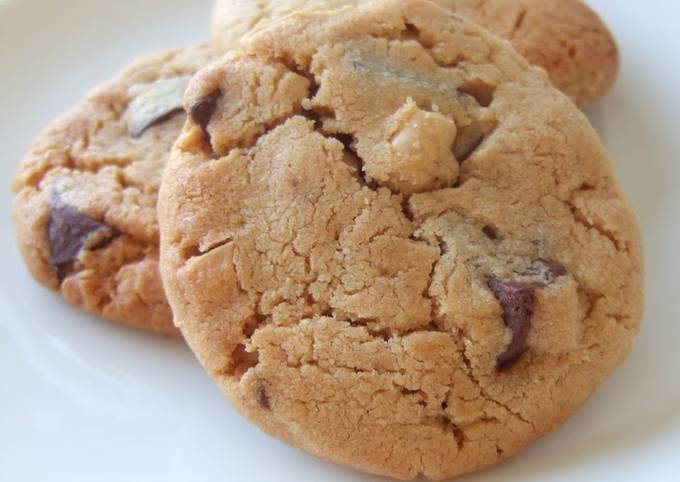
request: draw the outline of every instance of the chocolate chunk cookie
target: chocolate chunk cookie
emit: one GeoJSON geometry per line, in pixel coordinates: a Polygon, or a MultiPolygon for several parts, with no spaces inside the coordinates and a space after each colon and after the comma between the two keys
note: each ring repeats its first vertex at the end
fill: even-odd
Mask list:
{"type": "Polygon", "coordinates": [[[565,421],[625,358],[638,329],[642,306],[642,264],[637,221],[616,185],[608,158],[585,116],[507,43],[427,0],[391,0],[338,11],[287,17],[246,41],[242,52],[231,54],[197,73],[186,92],[185,109],[192,113],[173,150],[160,191],[161,268],[175,320],[197,357],[237,409],[267,432],[323,458],[374,473],[409,479],[421,474],[441,480],[488,466],[512,455],[565,421]]]}
{"type": "Polygon", "coordinates": [[[70,112],[53,122],[37,137],[20,167],[15,183],[14,216],[20,247],[26,262],[36,279],[51,289],[59,290],[68,301],[111,320],[165,333],[179,334],[172,322],[172,315],[164,295],[158,269],[158,228],[155,208],[161,173],[173,143],[180,132],[186,117],[182,105],[183,95],[191,75],[217,56],[212,47],[202,45],[181,50],[174,50],[141,59],[120,73],[114,80],[92,92],[70,112]]]}
{"type": "MultiPolygon", "coordinates": [[[[571,97],[579,106],[584,107],[600,99],[610,90],[618,71],[618,51],[614,39],[597,14],[579,0],[434,0],[441,6],[451,10],[477,23],[495,34],[507,39],[532,63],[545,69],[554,85],[571,97]]],[[[314,11],[366,3],[370,0],[288,0],[265,2],[254,0],[217,0],[212,17],[213,38],[229,46],[233,46],[250,31],[260,29],[271,21],[297,11],[314,11]]]]}

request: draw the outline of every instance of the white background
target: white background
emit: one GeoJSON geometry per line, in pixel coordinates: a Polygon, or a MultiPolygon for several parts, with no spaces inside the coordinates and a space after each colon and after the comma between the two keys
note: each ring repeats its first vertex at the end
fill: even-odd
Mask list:
{"type": "MultiPolygon", "coordinates": [[[[75,310],[34,283],[19,260],[10,219],[10,180],[33,135],[50,119],[72,106],[87,89],[106,79],[139,54],[206,39],[211,0],[0,0],[0,295],[0,481],[152,481],[297,480],[362,481],[382,480],[346,469],[328,465],[268,437],[241,419],[227,404],[182,343],[109,324],[75,310]]],[[[648,304],[643,330],[630,358],[569,423],[512,460],[463,481],[680,481],[680,247],[680,32],[680,1],[590,0],[618,37],[622,54],[622,73],[612,94],[589,113],[612,156],[623,188],[640,217],[646,243],[648,304]]]]}

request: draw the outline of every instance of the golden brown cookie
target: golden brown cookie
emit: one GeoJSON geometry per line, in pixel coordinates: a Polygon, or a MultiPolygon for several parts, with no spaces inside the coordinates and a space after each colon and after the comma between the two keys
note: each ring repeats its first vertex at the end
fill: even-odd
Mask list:
{"type": "MultiPolygon", "coordinates": [[[[584,107],[600,99],[610,90],[618,71],[618,50],[612,35],[594,11],[579,0],[434,0],[441,6],[449,9],[479,24],[493,33],[506,39],[533,64],[545,69],[554,85],[571,97],[579,106],[584,107]]],[[[213,38],[227,46],[233,46],[245,35],[266,25],[271,21],[297,11],[323,10],[365,3],[369,0],[292,0],[270,1],[248,0],[217,0],[212,17],[213,38]]]]}
{"type": "Polygon", "coordinates": [[[59,291],[69,302],[111,320],[164,333],[179,334],[172,322],[172,315],[164,295],[158,269],[158,227],[156,219],[156,200],[162,171],[173,143],[180,132],[185,119],[182,106],[183,94],[191,75],[218,56],[211,46],[201,45],[181,50],[173,50],[142,58],[124,70],[112,81],[92,92],[67,114],[55,120],[36,138],[21,165],[14,184],[15,193],[13,211],[20,249],[31,272],[38,281],[51,289],[59,291]]]}
{"type": "Polygon", "coordinates": [[[485,467],[511,456],[564,422],[624,359],[638,330],[643,302],[640,239],[636,219],[616,185],[609,160],[589,122],[568,98],[551,86],[544,72],[531,66],[507,43],[431,2],[391,0],[328,13],[300,14],[286,18],[246,41],[243,53],[231,54],[196,74],[186,93],[185,106],[190,116],[165,172],[159,199],[162,274],[176,323],[204,367],[239,411],[269,433],[322,458],[370,472],[406,479],[421,475],[440,480],[485,467]]]}

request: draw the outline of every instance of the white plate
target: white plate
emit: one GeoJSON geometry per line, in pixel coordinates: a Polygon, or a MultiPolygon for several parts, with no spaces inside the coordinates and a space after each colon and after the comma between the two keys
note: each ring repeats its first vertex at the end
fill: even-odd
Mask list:
{"type": "MultiPolygon", "coordinates": [[[[138,54],[205,39],[211,0],[0,0],[0,120],[1,178],[5,187],[0,192],[0,260],[0,481],[148,481],[301,480],[366,481],[378,479],[324,463],[268,437],[241,419],[227,404],[182,343],[109,324],[75,310],[34,283],[19,258],[10,221],[10,178],[31,139],[49,119],[67,109],[90,87],[104,80],[138,54]]],[[[615,91],[590,114],[612,155],[623,188],[640,216],[646,244],[648,283],[648,307],[643,331],[628,362],[603,386],[570,422],[514,459],[464,481],[585,481],[680,481],[680,386],[678,346],[680,339],[680,248],[680,132],[680,36],[677,32],[680,4],[677,0],[647,2],[592,0],[620,40],[623,68],[615,91]]]]}

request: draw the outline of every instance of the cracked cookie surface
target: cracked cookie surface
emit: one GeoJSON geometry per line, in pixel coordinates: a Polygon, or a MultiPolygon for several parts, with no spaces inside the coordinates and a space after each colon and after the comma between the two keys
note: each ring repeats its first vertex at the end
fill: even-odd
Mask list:
{"type": "MultiPolygon", "coordinates": [[[[619,62],[617,45],[608,29],[594,11],[580,0],[434,0],[437,4],[469,19],[493,33],[506,39],[533,64],[545,69],[554,85],[567,94],[577,105],[584,107],[603,97],[610,89],[617,75],[619,62]]],[[[371,0],[283,0],[272,2],[256,0],[216,0],[212,18],[212,33],[215,40],[229,46],[235,45],[249,32],[263,28],[272,21],[297,11],[319,11],[366,3],[371,0]]]]}
{"type": "Polygon", "coordinates": [[[111,320],[164,333],[177,334],[163,290],[158,269],[158,226],[156,218],[156,203],[161,174],[173,143],[181,131],[185,118],[182,105],[183,94],[191,75],[218,56],[211,46],[201,45],[145,57],[129,66],[110,82],[96,89],[68,113],[52,122],[35,140],[20,167],[14,185],[13,213],[21,252],[33,276],[50,289],[57,290],[71,303],[111,320]]]}
{"type": "Polygon", "coordinates": [[[609,161],[593,129],[576,107],[506,43],[428,1],[385,1],[332,13],[299,14],[281,21],[248,40],[242,52],[231,54],[197,73],[186,91],[185,106],[190,115],[165,172],[159,200],[162,273],[177,325],[205,368],[240,412],[268,432],[322,458],[375,473],[408,479],[420,474],[438,480],[477,470],[508,457],[564,422],[624,359],[638,329],[642,307],[642,265],[638,224],[616,185],[609,161]]]}

